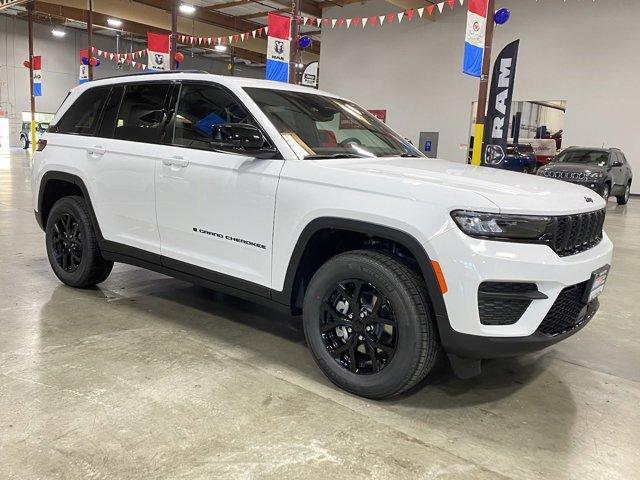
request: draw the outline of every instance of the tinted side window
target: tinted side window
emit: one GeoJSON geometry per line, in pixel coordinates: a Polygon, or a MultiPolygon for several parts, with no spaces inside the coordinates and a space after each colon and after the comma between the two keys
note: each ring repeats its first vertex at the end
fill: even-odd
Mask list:
{"type": "Polygon", "coordinates": [[[117,117],[114,138],[149,143],[158,143],[164,116],[165,101],[171,85],[170,83],[163,83],[152,82],[143,84],[126,85],[123,99],[117,117]]]}
{"type": "Polygon", "coordinates": [[[255,124],[245,108],[230,94],[224,90],[213,85],[195,84],[182,84],[175,115],[172,120],[173,138],[173,144],[200,149],[210,149],[211,130],[214,125],[229,123],[246,123],[255,124]]]}
{"type": "Polygon", "coordinates": [[[79,97],[69,108],[57,123],[55,132],[60,133],[87,135],[93,135],[96,130],[101,111],[107,99],[110,87],[93,88],[82,93],[79,97]]]}
{"type": "Polygon", "coordinates": [[[99,137],[104,137],[109,138],[113,137],[116,124],[116,120],[124,88],[123,86],[112,87],[103,112],[101,124],[96,135],[99,137]]]}

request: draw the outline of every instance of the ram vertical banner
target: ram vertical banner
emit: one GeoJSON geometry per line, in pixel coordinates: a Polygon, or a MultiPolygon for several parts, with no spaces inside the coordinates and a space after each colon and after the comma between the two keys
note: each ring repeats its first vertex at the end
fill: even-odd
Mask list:
{"type": "Polygon", "coordinates": [[[290,41],[291,29],[291,21],[289,17],[270,12],[268,16],[268,37],[266,63],[266,79],[271,80],[285,82],[289,82],[290,41]]]}
{"type": "Polygon", "coordinates": [[[488,106],[484,130],[484,151],[483,164],[489,166],[499,166],[504,159],[508,141],[510,113],[515,81],[517,57],[519,44],[518,39],[505,47],[500,53],[495,61],[491,81],[488,106]]]}
{"type": "Polygon", "coordinates": [[[465,40],[463,63],[463,73],[477,77],[481,77],[484,51],[487,16],[488,0],[468,0],[467,26],[465,40]]]}
{"type": "Polygon", "coordinates": [[[88,58],[88,49],[81,49],[79,52],[79,85],[89,81],[88,66],[83,63],[83,58],[88,58]]]}
{"type": "Polygon", "coordinates": [[[167,34],[160,34],[148,32],[148,68],[151,70],[159,71],[170,70],[170,58],[169,54],[170,36],[167,34]]]}
{"type": "Polygon", "coordinates": [[[42,96],[42,85],[41,62],[41,56],[33,56],[32,59],[33,81],[33,96],[42,96]]]}

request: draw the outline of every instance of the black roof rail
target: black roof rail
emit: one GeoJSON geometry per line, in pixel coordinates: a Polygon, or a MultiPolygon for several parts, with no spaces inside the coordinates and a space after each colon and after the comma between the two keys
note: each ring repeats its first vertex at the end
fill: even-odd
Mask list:
{"type": "Polygon", "coordinates": [[[209,72],[201,70],[170,70],[160,71],[146,70],[148,71],[129,73],[122,75],[114,75],[100,78],[94,80],[99,80],[129,77],[132,76],[157,75],[158,74],[170,74],[183,73],[212,74],[209,72]]]}

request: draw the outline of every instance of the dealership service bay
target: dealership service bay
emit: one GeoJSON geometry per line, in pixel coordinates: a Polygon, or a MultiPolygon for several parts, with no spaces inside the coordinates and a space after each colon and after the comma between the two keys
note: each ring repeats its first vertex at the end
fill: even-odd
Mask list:
{"type": "Polygon", "coordinates": [[[75,290],[60,283],[51,273],[40,230],[33,220],[28,154],[16,149],[0,157],[0,321],[0,463],[7,478],[328,478],[340,476],[351,478],[579,478],[584,479],[635,478],[640,468],[639,446],[640,360],[636,282],[640,268],[640,202],[634,197],[625,208],[608,203],[605,229],[616,246],[611,275],[596,319],[578,334],[538,354],[486,362],[481,377],[460,381],[449,370],[439,374],[433,383],[399,399],[376,402],[350,395],[334,387],[319,371],[308,353],[299,321],[262,307],[138,268],[117,264],[108,280],[93,290],[75,290]]]}

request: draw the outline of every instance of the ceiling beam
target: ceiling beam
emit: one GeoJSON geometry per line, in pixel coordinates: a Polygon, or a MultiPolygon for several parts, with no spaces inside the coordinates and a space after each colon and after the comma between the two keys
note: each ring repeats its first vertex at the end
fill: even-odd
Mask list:
{"type": "Polygon", "coordinates": [[[254,2],[252,1],[254,0],[238,0],[234,1],[207,6],[203,7],[207,10],[212,10],[212,11],[224,9],[243,5],[254,2]]]}
{"type": "MultiPolygon", "coordinates": [[[[312,16],[317,17],[322,17],[322,8],[320,8],[318,3],[317,3],[312,0],[300,0],[300,9],[301,13],[305,13],[312,16]]],[[[289,0],[268,0],[272,3],[275,3],[287,7],[287,11],[291,11],[292,2],[289,0]]]]}
{"type": "MultiPolygon", "coordinates": [[[[34,12],[60,17],[81,22],[86,22],[86,11],[78,8],[52,4],[40,1],[34,2],[34,12]]],[[[122,19],[122,30],[146,39],[147,32],[152,32],[170,34],[169,30],[156,27],[128,20],[122,19]]],[[[265,63],[266,59],[266,55],[262,53],[246,49],[233,45],[233,50],[236,56],[255,63],[265,63]]],[[[108,15],[93,11],[93,23],[97,26],[109,28],[107,22],[108,15]]],[[[196,47],[208,50],[213,50],[203,47],[196,47]]]]}
{"type": "Polygon", "coordinates": [[[239,15],[235,17],[237,18],[242,19],[249,19],[265,17],[271,12],[287,12],[287,10],[283,9],[273,9],[273,10],[257,12],[243,15],[239,15]]]}

